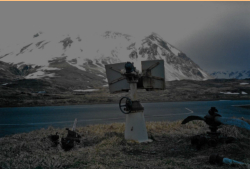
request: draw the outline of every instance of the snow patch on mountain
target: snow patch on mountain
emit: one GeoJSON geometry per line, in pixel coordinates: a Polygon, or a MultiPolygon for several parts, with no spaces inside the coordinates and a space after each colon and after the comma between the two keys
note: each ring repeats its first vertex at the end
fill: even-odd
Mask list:
{"type": "Polygon", "coordinates": [[[250,83],[240,83],[240,85],[248,85],[250,83]]]}
{"type": "Polygon", "coordinates": [[[54,73],[47,72],[50,71],[57,70],[57,71],[62,69],[57,68],[47,67],[46,67],[42,67],[38,69],[37,68],[36,72],[30,74],[24,77],[27,79],[37,79],[47,77],[54,77],[57,75],[54,73]]]}
{"type": "Polygon", "coordinates": [[[37,79],[47,77],[55,77],[55,73],[46,73],[40,70],[34,73],[29,74],[28,76],[25,76],[25,79],[37,79]]]}
{"type": "Polygon", "coordinates": [[[83,90],[81,89],[77,89],[79,90],[74,90],[72,91],[79,92],[90,92],[99,91],[99,89],[87,89],[83,90]]]}
{"type": "Polygon", "coordinates": [[[99,74],[97,74],[97,76],[101,77],[105,77],[103,75],[99,74]]]}
{"type": "Polygon", "coordinates": [[[45,71],[46,70],[50,70],[48,71],[55,70],[62,70],[59,68],[47,67],[43,67],[37,70],[39,70],[45,71]]]}
{"type": "Polygon", "coordinates": [[[239,94],[241,93],[237,93],[227,92],[221,92],[219,93],[226,94],[239,94]]]}

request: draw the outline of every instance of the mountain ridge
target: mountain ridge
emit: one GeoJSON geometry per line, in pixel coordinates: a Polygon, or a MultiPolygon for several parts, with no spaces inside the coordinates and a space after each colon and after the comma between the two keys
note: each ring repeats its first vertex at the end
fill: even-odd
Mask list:
{"type": "MultiPolygon", "coordinates": [[[[72,34],[52,35],[46,34],[42,32],[35,34],[31,40],[8,49],[1,49],[0,54],[0,62],[8,63],[13,70],[17,68],[16,72],[20,71],[18,75],[24,78],[42,78],[55,80],[57,78],[64,78],[64,76],[61,72],[67,67],[68,71],[76,71],[75,68],[79,69],[78,73],[88,75],[98,76],[97,80],[101,81],[98,85],[103,85],[107,84],[104,65],[130,61],[135,63],[135,67],[139,70],[141,70],[141,61],[159,59],[165,61],[165,76],[166,81],[186,79],[197,80],[202,80],[211,79],[210,75],[205,72],[185,54],[161,38],[158,34],[154,33],[141,39],[130,36],[131,35],[110,31],[106,31],[103,35],[83,36],[78,34],[70,35],[72,34]]],[[[76,78],[81,78],[80,76],[76,78]]]]}
{"type": "Polygon", "coordinates": [[[217,79],[245,79],[250,78],[250,69],[249,71],[245,70],[240,70],[242,71],[217,71],[210,73],[210,75],[217,79]]]}

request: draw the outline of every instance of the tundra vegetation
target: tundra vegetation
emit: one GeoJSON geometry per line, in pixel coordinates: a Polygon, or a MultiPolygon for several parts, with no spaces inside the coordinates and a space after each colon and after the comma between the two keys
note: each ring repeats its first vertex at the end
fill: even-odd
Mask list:
{"type": "MultiPolygon", "coordinates": [[[[63,105],[96,104],[118,103],[120,98],[129,94],[125,93],[110,94],[109,89],[106,87],[101,86],[97,84],[91,86],[91,89],[99,89],[98,91],[90,92],[78,92],[73,90],[89,89],[87,88],[76,87],[80,82],[72,80],[69,84],[62,82],[58,83],[53,83],[49,81],[38,79],[25,79],[12,82],[7,82],[0,79],[0,83],[5,84],[0,86],[0,107],[15,107],[44,106],[63,105]],[[39,93],[39,91],[45,91],[45,93],[39,93]]],[[[142,89],[138,90],[138,99],[142,102],[165,102],[188,101],[199,101],[222,100],[250,100],[250,79],[241,80],[233,79],[222,80],[214,79],[215,80],[200,81],[186,80],[166,82],[166,88],[162,91],[147,91],[142,89]]]]}
{"type": "MultiPolygon", "coordinates": [[[[25,169],[28,168],[33,169],[88,168],[142,168],[197,169],[218,169],[239,168],[246,169],[250,167],[246,165],[242,166],[214,165],[209,164],[209,156],[215,152],[225,157],[246,163],[250,163],[250,132],[244,129],[238,128],[234,126],[223,126],[218,130],[222,133],[237,138],[237,142],[226,144],[220,144],[215,147],[204,146],[199,150],[192,146],[190,141],[190,137],[198,134],[202,134],[208,132],[208,126],[202,121],[192,121],[182,126],[181,121],[170,122],[166,121],[160,122],[147,122],[146,125],[149,137],[154,142],[148,143],[139,143],[134,141],[124,140],[125,123],[120,123],[93,125],[82,127],[77,127],[77,131],[81,136],[80,143],[75,143],[75,145],[70,151],[64,151],[60,145],[55,146],[47,137],[58,132],[60,138],[67,136],[67,130],[51,127],[30,132],[0,138],[0,168],[4,169],[15,168],[25,169]]],[[[249,124],[250,121],[246,120],[249,124]]]]}

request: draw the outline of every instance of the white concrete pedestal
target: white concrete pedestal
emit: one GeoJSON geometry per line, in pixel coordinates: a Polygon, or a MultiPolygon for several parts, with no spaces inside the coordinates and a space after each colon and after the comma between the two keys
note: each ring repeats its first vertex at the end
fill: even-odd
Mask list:
{"type": "MultiPolygon", "coordinates": [[[[132,140],[140,142],[150,142],[153,140],[148,139],[148,136],[143,112],[132,112],[128,114],[126,114],[125,134],[125,139],[128,140],[132,140]]],[[[138,79],[133,79],[135,80],[128,80],[128,82],[130,85],[130,92],[131,100],[133,101],[137,100],[137,85],[138,79]]]]}
{"type": "Polygon", "coordinates": [[[153,140],[149,140],[148,137],[148,136],[145,123],[144,114],[143,112],[138,112],[134,113],[131,113],[126,115],[125,135],[125,139],[128,140],[133,140],[137,141],[141,143],[142,142],[150,142],[153,140]]]}

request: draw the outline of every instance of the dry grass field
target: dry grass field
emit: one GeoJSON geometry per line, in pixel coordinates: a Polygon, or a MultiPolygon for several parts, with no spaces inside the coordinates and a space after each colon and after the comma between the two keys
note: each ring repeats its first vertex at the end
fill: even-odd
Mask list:
{"type": "Polygon", "coordinates": [[[209,156],[215,152],[225,157],[247,163],[250,163],[250,131],[232,126],[224,126],[218,131],[238,139],[235,143],[225,144],[220,144],[215,147],[204,146],[200,151],[190,144],[190,137],[199,134],[208,132],[208,127],[203,121],[193,121],[183,125],[178,121],[172,122],[164,121],[162,122],[150,122],[146,123],[148,133],[153,142],[149,143],[138,143],[134,141],[128,141],[124,139],[124,133],[125,127],[124,123],[119,123],[100,125],[94,125],[82,127],[77,127],[77,132],[82,136],[80,143],[77,143],[70,151],[64,151],[60,145],[56,146],[48,139],[48,136],[57,132],[59,133],[60,138],[65,137],[68,132],[64,129],[59,129],[50,127],[47,129],[36,130],[29,133],[16,134],[11,136],[0,138],[0,169],[55,169],[66,168],[70,169],[83,168],[98,168],[102,169],[107,168],[142,168],[149,169],[153,168],[158,169],[215,169],[238,168],[246,169],[250,167],[246,165],[244,166],[211,165],[209,162],[209,156]]]}

